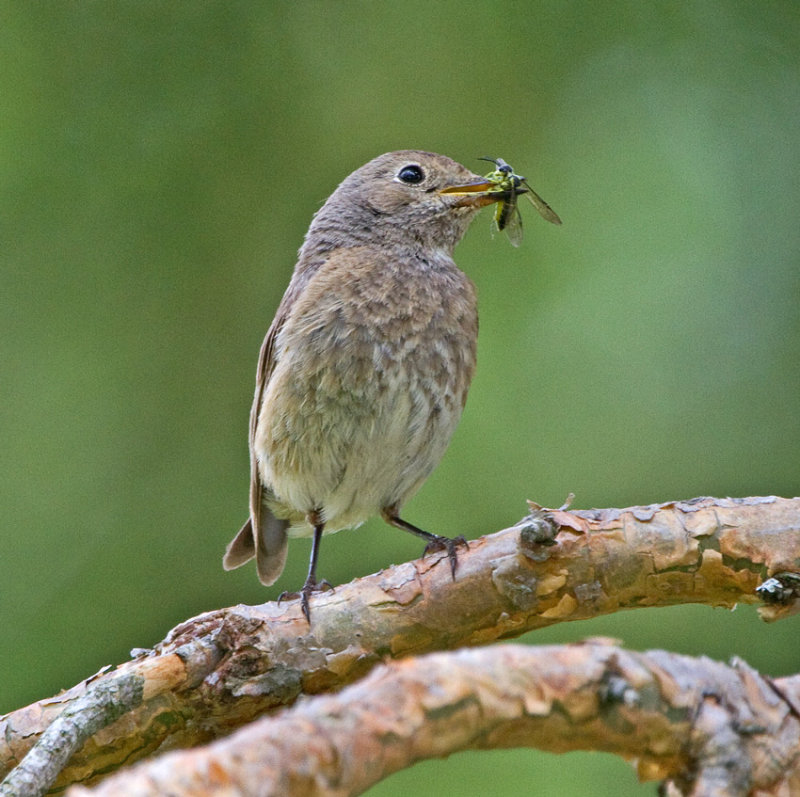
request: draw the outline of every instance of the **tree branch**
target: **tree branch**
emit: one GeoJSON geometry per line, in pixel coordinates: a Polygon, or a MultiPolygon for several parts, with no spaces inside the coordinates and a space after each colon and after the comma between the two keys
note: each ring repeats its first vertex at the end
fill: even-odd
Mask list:
{"type": "Polygon", "coordinates": [[[0,785],[0,797],[15,797],[20,794],[40,796],[45,793],[72,756],[92,735],[140,704],[143,698],[144,678],[128,673],[99,683],[82,697],[69,704],[59,716],[50,724],[24,759],[0,785]]]}
{"type": "Polygon", "coordinates": [[[469,749],[492,749],[528,746],[558,753],[573,750],[603,750],[635,761],[641,780],[666,779],[683,795],[775,795],[800,793],[800,677],[780,680],[780,689],[739,661],[731,668],[704,658],[696,659],[658,651],[637,654],[596,642],[537,648],[511,645],[430,655],[382,665],[357,684],[337,694],[305,701],[279,715],[259,720],[227,738],[200,749],[168,754],[110,778],[93,791],[75,786],[66,797],[110,797],[122,794],[209,797],[232,794],[325,797],[359,794],[383,778],[418,761],[469,749]]]}
{"type": "Polygon", "coordinates": [[[459,557],[458,577],[453,581],[445,558],[436,555],[385,570],[313,597],[310,629],[296,602],[234,607],[202,614],[178,626],[152,651],[144,651],[112,672],[98,675],[57,696],[0,718],[0,774],[13,768],[61,710],[99,684],[131,673],[144,679],[142,704],[86,742],[55,785],[90,781],[101,773],[145,756],[161,746],[193,746],[225,733],[264,712],[291,703],[300,695],[335,689],[359,679],[382,660],[487,643],[565,620],[583,619],[623,609],[689,603],[730,606],[759,601],[755,590],[768,578],[770,603],[760,609],[765,619],[776,619],[798,611],[797,564],[800,560],[800,499],[764,498],[704,499],[620,510],[547,511],[535,506],[530,516],[512,528],[473,541],[459,557]]]}

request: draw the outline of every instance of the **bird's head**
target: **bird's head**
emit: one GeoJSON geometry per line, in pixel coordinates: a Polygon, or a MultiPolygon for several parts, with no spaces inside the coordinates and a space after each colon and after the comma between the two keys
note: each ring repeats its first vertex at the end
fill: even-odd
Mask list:
{"type": "Polygon", "coordinates": [[[317,214],[309,234],[338,232],[339,236],[351,235],[355,243],[370,241],[376,244],[422,246],[443,249],[450,253],[466,231],[470,222],[481,207],[502,200],[505,195],[496,184],[445,156],[417,150],[402,150],[381,155],[350,174],[340,185],[317,214]]]}

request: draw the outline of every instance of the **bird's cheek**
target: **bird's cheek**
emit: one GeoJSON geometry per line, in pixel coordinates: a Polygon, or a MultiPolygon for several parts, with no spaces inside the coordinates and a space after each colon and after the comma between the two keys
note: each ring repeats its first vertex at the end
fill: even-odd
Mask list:
{"type": "Polygon", "coordinates": [[[374,212],[381,214],[391,214],[396,212],[409,204],[410,200],[406,193],[397,189],[393,186],[386,187],[382,186],[380,190],[373,190],[368,193],[366,198],[368,207],[374,212]]]}

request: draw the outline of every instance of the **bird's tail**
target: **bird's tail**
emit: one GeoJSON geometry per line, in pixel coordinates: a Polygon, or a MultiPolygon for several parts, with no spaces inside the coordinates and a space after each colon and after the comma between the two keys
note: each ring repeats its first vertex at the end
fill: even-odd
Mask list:
{"type": "Polygon", "coordinates": [[[235,569],[256,557],[258,577],[262,584],[271,585],[278,579],[284,569],[288,548],[287,529],[289,525],[289,520],[276,518],[266,506],[261,507],[258,533],[254,533],[252,519],[248,519],[228,546],[223,559],[223,566],[225,570],[235,569]]]}

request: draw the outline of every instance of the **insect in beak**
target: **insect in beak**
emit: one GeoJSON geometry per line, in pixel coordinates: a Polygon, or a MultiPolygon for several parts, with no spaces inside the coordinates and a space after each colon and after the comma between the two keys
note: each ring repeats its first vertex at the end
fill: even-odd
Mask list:
{"type": "Polygon", "coordinates": [[[518,197],[525,193],[537,211],[545,220],[558,225],[562,223],[558,215],[530,186],[524,177],[515,173],[510,165],[501,158],[482,157],[478,159],[494,163],[497,168],[486,176],[486,180],[495,186],[495,190],[498,194],[498,203],[495,213],[495,224],[498,230],[505,231],[513,246],[519,246],[523,236],[521,215],[518,206],[518,197]]]}

